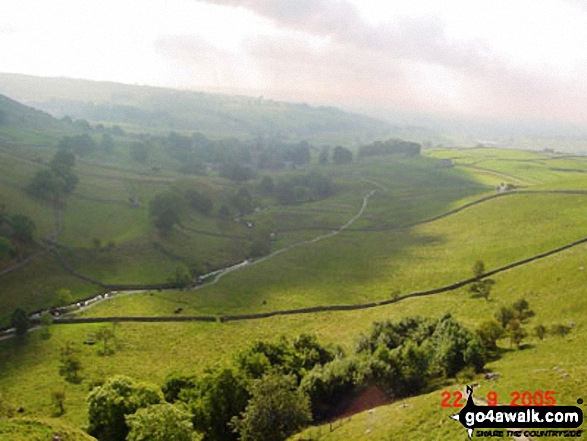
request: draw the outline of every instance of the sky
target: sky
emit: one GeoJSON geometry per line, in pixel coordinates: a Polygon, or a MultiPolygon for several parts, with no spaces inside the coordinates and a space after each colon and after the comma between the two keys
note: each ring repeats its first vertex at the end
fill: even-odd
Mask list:
{"type": "Polygon", "coordinates": [[[168,0],[51,0],[1,0],[0,5],[0,72],[105,80],[212,92],[235,93],[314,104],[333,105],[390,119],[398,113],[518,120],[559,121],[587,126],[587,3],[580,0],[168,0]]]}

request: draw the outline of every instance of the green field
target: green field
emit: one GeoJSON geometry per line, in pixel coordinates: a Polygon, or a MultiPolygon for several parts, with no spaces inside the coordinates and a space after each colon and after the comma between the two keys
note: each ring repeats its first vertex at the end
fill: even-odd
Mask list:
{"type": "MultiPolygon", "coordinates": [[[[82,158],[75,167],[81,182],[62,207],[61,229],[56,231],[57,208],[28,196],[25,185],[50,157],[49,151],[3,147],[0,151],[0,201],[8,214],[24,213],[35,221],[37,242],[57,231],[58,253],[78,272],[107,284],[165,283],[179,267],[203,273],[249,259],[251,246],[260,234],[275,233],[267,255],[196,289],[157,291],[115,297],[77,314],[82,317],[169,316],[182,307],[181,315],[226,315],[378,301],[447,285],[472,277],[472,263],[482,259],[488,271],[565,245],[587,236],[584,208],[587,204],[587,160],[552,153],[490,149],[435,149],[420,158],[383,157],[337,166],[306,165],[302,170],[266,172],[275,179],[315,170],[331,178],[337,190],[326,199],[284,206],[259,191],[260,177],[245,184],[259,208],[239,222],[215,212],[221,204],[228,204],[239,186],[213,173],[206,177],[181,175],[164,161],[158,171],[121,159],[82,158]],[[149,202],[164,191],[179,194],[191,188],[212,196],[216,208],[210,216],[187,210],[169,236],[159,235],[149,214],[149,202]],[[516,192],[488,199],[502,182],[514,185],[516,192]],[[452,159],[452,166],[442,166],[441,159],[452,159]],[[140,201],[132,207],[130,197],[140,201]],[[101,250],[93,245],[99,239],[101,250]]],[[[199,373],[210,363],[229,363],[237,350],[246,348],[252,341],[305,332],[316,334],[321,342],[340,344],[351,355],[361,333],[368,332],[373,321],[411,316],[439,317],[448,311],[472,329],[492,316],[498,308],[525,296],[536,314],[528,325],[574,324],[566,338],[548,335],[543,342],[530,335],[523,350],[511,349],[508,340],[499,341],[504,356],[486,366],[501,376],[491,383],[480,377],[481,393],[493,390],[506,399],[513,390],[555,390],[559,404],[573,404],[587,382],[587,370],[584,366],[587,302],[582,296],[587,276],[584,270],[586,244],[495,275],[496,284],[488,301],[470,296],[467,287],[441,294],[401,300],[391,305],[356,311],[315,313],[227,323],[118,323],[116,354],[99,357],[96,347],[81,344],[100,324],[53,325],[49,340],[34,331],[21,340],[0,341],[0,394],[12,405],[25,408],[24,417],[50,418],[50,392],[66,386],[66,413],[61,419],[81,428],[88,422],[85,401],[89,384],[119,373],[160,384],[169,372],[199,373]],[[60,346],[69,339],[79,343],[84,379],[80,385],[65,384],[58,373],[60,346]]],[[[353,416],[331,432],[329,426],[313,427],[293,439],[309,437],[327,440],[360,439],[459,439],[465,431],[447,417],[451,410],[440,408],[440,389],[353,416]]],[[[71,302],[105,291],[66,272],[52,252],[47,251],[31,263],[0,277],[0,324],[6,325],[16,306],[31,311],[58,305],[60,288],[69,289],[71,302]]],[[[28,423],[15,421],[13,425],[0,425],[0,435],[17,431],[28,423]]],[[[462,384],[448,384],[442,387],[462,390],[462,384]]]]}

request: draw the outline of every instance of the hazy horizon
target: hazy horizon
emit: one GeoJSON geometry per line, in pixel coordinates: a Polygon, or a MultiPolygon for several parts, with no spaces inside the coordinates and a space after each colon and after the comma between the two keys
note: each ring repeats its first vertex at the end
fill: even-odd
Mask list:
{"type": "Polygon", "coordinates": [[[478,119],[523,124],[541,121],[570,125],[587,125],[587,111],[583,106],[587,93],[583,78],[587,68],[587,56],[580,47],[587,34],[583,24],[587,18],[587,7],[574,0],[505,2],[501,1],[453,1],[440,3],[422,0],[397,4],[375,0],[307,0],[292,2],[276,0],[181,0],[171,4],[163,0],[148,2],[75,2],[64,0],[48,3],[8,0],[0,4],[0,72],[108,81],[210,92],[263,96],[272,99],[339,107],[392,121],[402,119],[409,124],[411,115],[425,115],[430,120],[478,119]]]}

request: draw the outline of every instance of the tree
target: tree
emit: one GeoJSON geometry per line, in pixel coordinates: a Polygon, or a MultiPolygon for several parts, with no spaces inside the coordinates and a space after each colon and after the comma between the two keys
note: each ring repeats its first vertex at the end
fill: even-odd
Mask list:
{"type": "Polygon", "coordinates": [[[93,436],[101,440],[124,441],[129,429],[126,423],[125,416],[133,414],[139,409],[154,404],[160,404],[163,400],[161,390],[152,384],[136,382],[129,377],[121,376],[116,376],[109,379],[101,386],[95,387],[89,394],[87,398],[88,406],[89,428],[88,432],[93,436]]]}
{"type": "Polygon", "coordinates": [[[237,192],[231,199],[232,204],[240,214],[245,214],[250,213],[253,209],[254,203],[253,205],[253,200],[252,196],[247,188],[241,187],[237,192]]]}
{"type": "Polygon", "coordinates": [[[191,189],[185,193],[186,199],[192,208],[198,212],[204,215],[208,215],[212,212],[213,208],[213,203],[212,199],[206,196],[201,194],[195,190],[191,189]]]}
{"type": "Polygon", "coordinates": [[[477,333],[481,340],[482,345],[486,350],[493,351],[497,350],[497,341],[505,336],[505,332],[503,327],[495,320],[485,320],[480,326],[477,331],[477,333]]]}
{"type": "Polygon", "coordinates": [[[14,252],[14,248],[11,242],[11,241],[4,237],[0,237],[0,258],[4,258],[9,256],[13,254],[14,252]]]}
{"type": "Polygon", "coordinates": [[[192,375],[184,375],[176,373],[172,373],[167,376],[162,387],[162,391],[164,395],[166,401],[170,403],[175,403],[179,398],[180,394],[183,390],[194,389],[196,386],[196,377],[192,375]]]}
{"type": "Polygon", "coordinates": [[[113,348],[109,345],[110,341],[114,339],[115,335],[113,329],[107,326],[102,326],[96,331],[95,336],[96,340],[101,341],[103,345],[102,349],[99,352],[100,355],[110,355],[114,353],[113,348]]]}
{"type": "Polygon", "coordinates": [[[488,302],[491,291],[493,285],[496,282],[492,279],[484,278],[486,279],[481,279],[485,271],[485,267],[483,261],[477,260],[473,266],[473,270],[474,276],[476,280],[470,284],[469,291],[474,294],[483,298],[488,302]]]}
{"type": "Polygon", "coordinates": [[[497,321],[501,324],[502,328],[506,328],[510,321],[514,319],[516,316],[516,312],[511,307],[507,307],[503,306],[495,313],[495,317],[497,321]]]}
{"type": "Polygon", "coordinates": [[[101,249],[102,245],[101,239],[99,238],[93,238],[92,240],[92,244],[95,251],[99,251],[101,249]]]}
{"type": "Polygon", "coordinates": [[[353,155],[351,151],[341,146],[337,146],[334,150],[332,157],[334,163],[337,164],[347,164],[351,163],[353,159],[353,155]]]}
{"type": "Polygon", "coordinates": [[[150,213],[155,219],[154,221],[155,225],[161,233],[165,235],[170,233],[175,224],[179,223],[182,200],[181,196],[171,192],[160,194],[150,201],[150,213]]]}
{"type": "Polygon", "coordinates": [[[552,334],[562,337],[566,336],[570,331],[571,329],[570,327],[563,324],[554,324],[556,325],[552,325],[551,330],[552,334]]]}
{"type": "Polygon", "coordinates": [[[225,218],[230,216],[230,208],[226,205],[223,204],[219,209],[218,211],[218,215],[221,217],[225,218]]]}
{"type": "Polygon", "coordinates": [[[517,319],[523,322],[534,315],[534,313],[529,307],[529,303],[523,298],[520,299],[513,303],[513,308],[517,313],[517,319]]]}
{"type": "Polygon", "coordinates": [[[309,397],[296,387],[296,377],[275,373],[271,373],[258,380],[255,380],[250,388],[251,398],[241,416],[233,418],[232,422],[235,432],[239,433],[241,441],[281,441],[286,439],[291,435],[308,424],[311,420],[309,397]]]}
{"type": "Polygon", "coordinates": [[[521,322],[517,319],[513,319],[508,323],[507,328],[508,334],[510,338],[510,343],[516,345],[519,349],[523,339],[527,336],[526,330],[522,327],[521,322]]]}
{"type": "Polygon", "coordinates": [[[105,153],[110,153],[113,151],[114,147],[114,138],[108,133],[103,133],[102,138],[100,144],[100,146],[105,153]]]}
{"type": "Polygon", "coordinates": [[[168,282],[176,285],[179,287],[186,287],[194,283],[194,277],[186,266],[177,266],[175,272],[172,276],[168,278],[168,282]]]}
{"type": "Polygon", "coordinates": [[[269,176],[263,176],[261,180],[260,187],[261,191],[265,194],[269,195],[273,194],[273,193],[275,189],[275,184],[273,179],[269,176]]]}
{"type": "Polygon", "coordinates": [[[13,327],[17,336],[22,336],[26,334],[29,328],[30,324],[28,317],[25,311],[21,308],[16,308],[13,313],[11,319],[11,327],[13,327]]]}
{"type": "MultiPolygon", "coordinates": [[[[81,156],[93,153],[97,148],[97,144],[95,140],[90,136],[86,133],[81,135],[73,136],[66,136],[62,138],[59,142],[59,149],[65,151],[69,151],[74,152],[81,156]]],[[[90,127],[86,120],[83,128],[89,130],[90,127]]],[[[84,120],[77,120],[75,124],[79,124],[77,123],[84,120]]]]}
{"type": "Polygon", "coordinates": [[[177,406],[167,403],[161,404],[154,404],[144,408],[140,408],[133,414],[124,416],[129,430],[126,441],[192,441],[193,437],[193,427],[191,421],[191,415],[177,406]]]}
{"type": "Polygon", "coordinates": [[[250,396],[246,386],[246,380],[237,372],[229,368],[220,368],[209,372],[198,381],[197,387],[188,392],[190,408],[194,416],[193,421],[194,428],[203,434],[203,441],[222,441],[235,440],[239,438],[230,425],[230,421],[244,411],[250,396]]]}
{"type": "Polygon", "coordinates": [[[35,223],[28,217],[24,215],[16,214],[11,217],[11,225],[15,236],[20,242],[29,243],[34,243],[33,234],[36,227],[35,223]]]}
{"type": "Polygon", "coordinates": [[[60,148],[51,160],[49,170],[45,169],[39,170],[27,187],[28,192],[32,195],[39,198],[57,202],[66,195],[71,193],[80,179],[71,171],[75,164],[75,156],[69,148],[60,148]]]}
{"type": "Polygon", "coordinates": [[[65,412],[65,402],[66,396],[65,387],[60,389],[56,389],[51,392],[51,402],[54,409],[54,416],[58,417],[63,415],[65,412]]]}
{"type": "Polygon", "coordinates": [[[537,324],[534,329],[535,333],[536,336],[542,341],[547,332],[547,331],[546,327],[542,324],[537,324]]]}
{"type": "Polygon", "coordinates": [[[231,180],[235,182],[244,182],[248,180],[256,178],[256,174],[252,168],[243,165],[237,164],[224,164],[220,169],[219,174],[223,177],[231,180]]]}
{"type": "Polygon", "coordinates": [[[130,147],[129,152],[131,159],[141,164],[146,164],[149,154],[149,150],[148,146],[141,142],[133,142],[130,147]]]}
{"type": "Polygon", "coordinates": [[[64,377],[66,381],[73,383],[79,383],[81,380],[79,373],[82,367],[79,357],[79,351],[73,341],[70,340],[65,342],[66,343],[60,347],[60,361],[59,374],[64,377]]]}

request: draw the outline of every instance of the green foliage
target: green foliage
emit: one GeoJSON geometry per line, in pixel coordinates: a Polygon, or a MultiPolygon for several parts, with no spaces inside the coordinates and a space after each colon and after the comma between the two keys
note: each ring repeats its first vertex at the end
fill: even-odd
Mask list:
{"type": "Polygon", "coordinates": [[[109,154],[114,150],[115,143],[114,142],[114,138],[108,133],[104,133],[102,136],[100,144],[101,149],[106,153],[109,154]]]}
{"type": "Polygon", "coordinates": [[[333,152],[332,159],[335,164],[347,164],[352,163],[353,155],[351,151],[341,146],[335,147],[333,152]]]}
{"type": "Polygon", "coordinates": [[[282,441],[306,425],[311,421],[311,415],[309,399],[301,390],[297,389],[295,377],[275,373],[271,373],[253,382],[250,389],[251,397],[245,410],[239,418],[234,418],[232,423],[235,431],[239,434],[242,441],[282,441]]]}
{"type": "Polygon", "coordinates": [[[14,251],[14,248],[11,241],[8,238],[0,236],[0,258],[4,258],[12,255],[14,251]]]}
{"type": "Polygon", "coordinates": [[[66,411],[65,407],[66,393],[65,387],[51,391],[51,404],[53,408],[53,414],[58,417],[63,415],[66,411]]]}
{"type": "Polygon", "coordinates": [[[191,421],[191,415],[177,406],[167,403],[150,405],[144,408],[139,408],[134,414],[125,416],[126,422],[129,430],[126,441],[191,441],[193,438],[193,427],[191,421]]]}
{"type": "Polygon", "coordinates": [[[547,328],[542,324],[539,324],[534,327],[534,332],[537,337],[542,341],[547,332],[547,328]]]}
{"type": "Polygon", "coordinates": [[[194,283],[194,277],[187,267],[183,266],[177,266],[175,272],[172,276],[168,278],[168,282],[176,285],[179,287],[186,287],[194,283]]]}
{"type": "Polygon", "coordinates": [[[571,329],[572,328],[568,326],[563,324],[558,323],[560,324],[556,324],[552,325],[551,329],[551,333],[558,336],[563,337],[567,335],[570,331],[571,329]]]}
{"type": "Polygon", "coordinates": [[[453,377],[463,368],[471,367],[477,371],[481,370],[485,362],[481,341],[478,336],[467,329],[455,320],[449,313],[437,320],[428,320],[419,318],[407,317],[395,323],[388,321],[374,323],[370,335],[361,337],[357,350],[360,353],[372,354],[376,362],[373,366],[375,378],[379,381],[395,396],[403,396],[420,392],[427,384],[431,377],[453,377]]]}
{"type": "Polygon", "coordinates": [[[236,417],[244,411],[250,396],[247,390],[247,382],[239,373],[229,368],[218,368],[208,372],[197,382],[197,386],[179,395],[182,399],[189,402],[190,409],[193,414],[193,425],[197,432],[203,433],[203,441],[215,441],[236,440],[237,436],[229,424],[232,419],[236,417]]]}
{"type": "Polygon", "coordinates": [[[254,208],[254,204],[252,195],[246,187],[240,187],[230,200],[232,204],[238,212],[242,215],[247,214],[252,212],[254,208]]]}
{"type": "Polygon", "coordinates": [[[11,217],[11,222],[12,228],[14,232],[14,236],[20,241],[26,243],[34,243],[33,234],[36,227],[34,222],[28,217],[24,215],[17,214],[11,217]]]}
{"type": "Polygon", "coordinates": [[[287,179],[280,179],[277,184],[275,194],[280,204],[286,205],[304,202],[315,201],[327,198],[333,195],[335,191],[335,187],[331,179],[317,172],[312,172],[301,175],[297,175],[287,179]]]}
{"type": "Polygon", "coordinates": [[[22,336],[26,334],[30,326],[30,324],[27,313],[21,308],[16,308],[12,315],[11,320],[11,325],[15,330],[17,336],[22,336]]]}
{"type": "Polygon", "coordinates": [[[252,168],[244,165],[229,163],[222,166],[220,170],[220,176],[231,180],[235,182],[244,182],[255,178],[256,174],[252,168]]]}
{"type": "Polygon", "coordinates": [[[145,164],[148,159],[150,151],[149,147],[143,142],[135,142],[131,144],[129,150],[130,158],[134,161],[141,164],[145,164]]]}
{"type": "Polygon", "coordinates": [[[516,316],[516,311],[510,307],[503,306],[495,313],[495,317],[499,324],[505,329],[511,320],[513,320],[516,316]]]}
{"type": "Polygon", "coordinates": [[[273,179],[269,176],[263,176],[260,183],[260,188],[261,192],[268,195],[272,195],[275,190],[275,184],[273,179]]]}
{"type": "MultiPolygon", "coordinates": [[[[83,135],[71,136],[66,136],[62,138],[59,142],[59,149],[63,151],[69,151],[74,152],[80,156],[84,156],[95,152],[97,148],[97,144],[93,138],[87,134],[81,134],[83,135]]],[[[89,126],[86,120],[85,123],[81,120],[77,120],[76,123],[80,122],[79,123],[82,129],[88,129],[89,126]]]]}
{"type": "Polygon", "coordinates": [[[473,267],[473,271],[474,277],[479,278],[484,274],[485,270],[485,265],[483,261],[479,260],[478,260],[474,263],[473,267]]]}
{"type": "Polygon", "coordinates": [[[74,341],[68,340],[60,348],[60,358],[59,374],[65,378],[65,380],[71,383],[78,383],[82,381],[79,374],[82,368],[81,360],[79,357],[79,350],[74,341]]]}
{"type": "Polygon", "coordinates": [[[161,390],[152,384],[137,382],[126,376],[116,376],[107,380],[104,384],[93,389],[87,396],[89,424],[89,433],[101,440],[124,441],[129,431],[125,417],[134,413],[139,409],[154,404],[160,404],[163,400],[161,390]]]}
{"type": "Polygon", "coordinates": [[[460,324],[449,315],[445,315],[436,325],[431,338],[434,348],[434,366],[438,369],[447,377],[454,377],[459,371],[465,367],[471,366],[478,372],[481,370],[485,362],[480,339],[473,333],[460,324]]]}
{"type": "Polygon", "coordinates": [[[497,348],[497,341],[505,336],[505,331],[501,324],[492,319],[482,322],[477,330],[477,333],[481,341],[481,343],[484,349],[490,351],[495,351],[497,348]]]}
{"type": "Polygon", "coordinates": [[[271,249],[271,243],[269,237],[266,235],[258,235],[253,242],[250,249],[250,256],[255,258],[264,256],[270,253],[271,249]]]}
{"type": "Polygon", "coordinates": [[[190,206],[196,211],[204,215],[210,215],[213,209],[213,203],[212,199],[206,196],[201,194],[195,190],[191,189],[184,194],[190,206]]]}
{"type": "Polygon", "coordinates": [[[509,321],[506,329],[508,334],[510,338],[510,343],[516,345],[519,349],[522,341],[527,336],[527,332],[518,319],[514,319],[509,321]]]}
{"type": "Polygon", "coordinates": [[[115,338],[115,334],[113,328],[109,326],[102,326],[95,332],[95,336],[96,340],[102,342],[102,348],[99,352],[100,355],[110,355],[114,353],[114,348],[109,343],[115,338]]]}
{"type": "Polygon", "coordinates": [[[417,143],[405,141],[397,139],[390,139],[386,141],[376,141],[371,144],[360,147],[358,154],[359,158],[364,157],[384,155],[399,155],[409,157],[417,156],[420,155],[421,145],[417,143]]]}
{"type": "Polygon", "coordinates": [[[333,410],[341,400],[345,398],[357,388],[363,386],[367,380],[371,375],[371,367],[368,361],[362,358],[356,357],[338,358],[323,364],[316,364],[303,378],[300,385],[300,389],[306,393],[310,399],[313,418],[316,420],[321,420],[327,418],[331,415],[333,410]]]}
{"type": "Polygon", "coordinates": [[[476,261],[473,267],[474,276],[477,280],[471,283],[469,287],[469,291],[475,295],[483,298],[488,302],[492,287],[496,282],[492,279],[485,278],[481,280],[481,278],[485,271],[485,264],[481,261],[476,261]]]}
{"type": "Polygon", "coordinates": [[[179,223],[182,204],[182,198],[177,194],[173,192],[167,192],[156,196],[150,203],[150,215],[155,218],[154,222],[160,233],[166,235],[170,233],[175,224],[179,223]]]}
{"type": "Polygon", "coordinates": [[[516,311],[517,315],[517,319],[523,322],[534,315],[534,313],[529,307],[529,303],[523,298],[522,298],[513,303],[512,308],[516,311]]]}
{"type": "Polygon", "coordinates": [[[69,149],[61,148],[54,156],[50,163],[50,169],[39,170],[27,187],[29,194],[38,198],[56,202],[73,191],[79,181],[78,176],[73,173],[72,169],[75,164],[75,155],[69,149]]]}
{"type": "Polygon", "coordinates": [[[162,391],[164,395],[166,401],[170,403],[175,403],[179,398],[180,393],[184,390],[193,389],[196,387],[196,377],[192,375],[184,375],[176,373],[172,373],[167,376],[164,382],[162,387],[162,391]]]}
{"type": "Polygon", "coordinates": [[[327,349],[319,344],[315,336],[303,334],[292,342],[284,337],[275,342],[259,341],[254,342],[250,348],[237,354],[236,361],[240,371],[247,377],[257,379],[264,375],[273,367],[277,367],[287,374],[294,374],[299,379],[316,365],[327,363],[335,358],[335,351],[327,349]]]}

